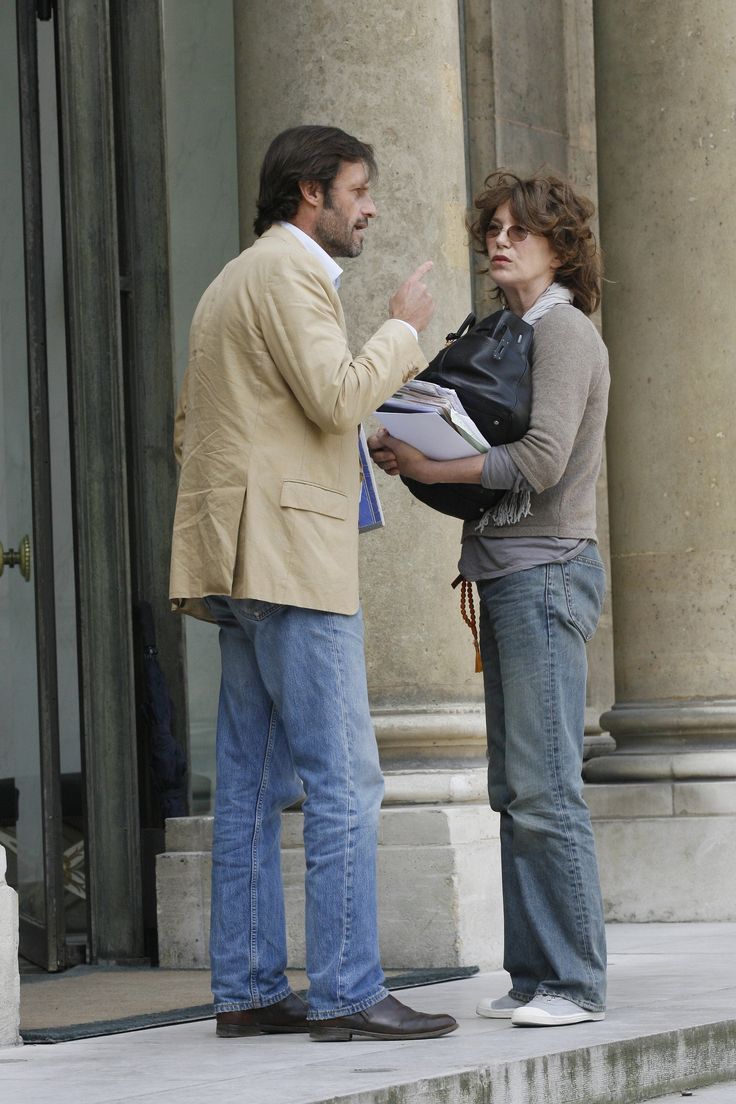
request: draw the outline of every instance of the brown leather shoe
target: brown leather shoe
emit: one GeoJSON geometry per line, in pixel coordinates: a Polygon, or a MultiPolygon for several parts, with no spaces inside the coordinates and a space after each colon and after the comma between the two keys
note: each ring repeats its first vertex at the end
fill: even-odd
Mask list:
{"type": "Polygon", "coordinates": [[[216,1013],[216,1036],[224,1038],[243,1037],[263,1034],[304,1033],[310,1029],[306,1019],[307,1006],[303,1000],[292,992],[284,999],[269,1006],[245,1010],[216,1013]]]}
{"type": "Polygon", "coordinates": [[[314,1041],[348,1041],[352,1038],[390,1040],[437,1038],[453,1031],[459,1026],[452,1016],[444,1014],[428,1014],[416,1011],[401,1003],[393,995],[389,995],[380,1002],[359,1013],[347,1016],[309,1022],[310,1038],[314,1041]]]}

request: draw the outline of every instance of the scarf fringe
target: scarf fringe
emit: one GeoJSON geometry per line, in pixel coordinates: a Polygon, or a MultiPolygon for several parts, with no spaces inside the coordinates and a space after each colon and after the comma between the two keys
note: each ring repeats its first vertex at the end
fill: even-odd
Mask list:
{"type": "Polygon", "coordinates": [[[483,535],[487,526],[491,524],[495,527],[499,527],[516,524],[524,518],[531,515],[531,493],[528,489],[516,492],[508,490],[499,502],[493,507],[485,512],[476,527],[476,533],[483,535]]]}

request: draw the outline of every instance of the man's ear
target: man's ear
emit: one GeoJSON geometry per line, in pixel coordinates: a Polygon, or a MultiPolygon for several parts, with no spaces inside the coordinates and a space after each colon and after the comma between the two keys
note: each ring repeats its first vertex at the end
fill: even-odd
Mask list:
{"type": "Polygon", "coordinates": [[[305,180],[299,182],[299,187],[303,201],[313,208],[319,207],[324,196],[324,191],[323,186],[319,181],[305,180]]]}

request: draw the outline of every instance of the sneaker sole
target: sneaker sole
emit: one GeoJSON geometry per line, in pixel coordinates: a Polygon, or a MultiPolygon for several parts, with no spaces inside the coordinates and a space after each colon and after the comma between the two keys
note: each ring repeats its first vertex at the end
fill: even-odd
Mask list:
{"type": "Polygon", "coordinates": [[[540,1013],[527,1012],[517,1018],[515,1012],[512,1018],[512,1025],[520,1027],[545,1027],[566,1026],[580,1023],[601,1021],[605,1019],[605,1013],[584,1012],[580,1014],[571,1014],[567,1016],[558,1017],[546,1016],[540,1013]]]}
{"type": "Polygon", "coordinates": [[[476,1010],[476,1015],[483,1018],[502,1019],[510,1019],[515,1011],[515,1009],[501,1010],[481,1009],[479,1006],[476,1010]]]}

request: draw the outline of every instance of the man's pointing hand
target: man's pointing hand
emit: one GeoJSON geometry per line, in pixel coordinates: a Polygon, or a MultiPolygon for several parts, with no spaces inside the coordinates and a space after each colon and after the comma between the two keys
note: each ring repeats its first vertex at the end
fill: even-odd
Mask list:
{"type": "Polygon", "coordinates": [[[435,310],[435,303],[423,279],[433,266],[433,261],[426,261],[418,267],[406,281],[398,288],[389,301],[389,311],[390,317],[400,319],[407,322],[420,332],[426,328],[435,310]]]}

